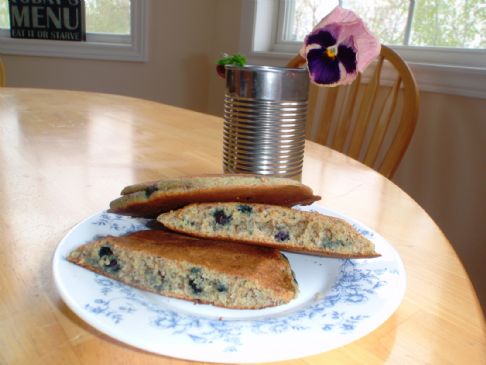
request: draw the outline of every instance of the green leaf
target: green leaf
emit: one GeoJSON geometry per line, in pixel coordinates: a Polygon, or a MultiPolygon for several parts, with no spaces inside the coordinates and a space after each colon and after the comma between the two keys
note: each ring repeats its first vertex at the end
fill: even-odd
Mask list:
{"type": "Polygon", "coordinates": [[[239,54],[237,54],[230,56],[231,55],[226,55],[221,59],[217,62],[217,65],[222,65],[222,66],[230,64],[240,66],[244,66],[247,62],[245,57],[239,54]]]}

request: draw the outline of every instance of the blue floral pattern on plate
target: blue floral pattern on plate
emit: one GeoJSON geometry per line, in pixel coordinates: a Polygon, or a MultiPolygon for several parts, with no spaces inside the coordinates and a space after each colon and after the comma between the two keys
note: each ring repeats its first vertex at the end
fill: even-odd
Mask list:
{"type": "MultiPolygon", "coordinates": [[[[385,321],[399,305],[405,291],[405,273],[399,256],[385,240],[370,229],[348,217],[314,205],[302,209],[338,216],[345,219],[375,244],[382,257],[375,259],[350,260],[313,257],[303,259],[301,255],[285,253],[296,273],[305,298],[293,305],[267,310],[245,312],[242,316],[234,316],[235,311],[199,305],[188,306],[187,302],[167,298],[162,302],[155,296],[77,267],[66,261],[65,257],[70,250],[82,243],[69,240],[70,234],[59,245],[54,262],[55,279],[62,296],[67,303],[79,316],[98,329],[110,328],[109,334],[122,341],[153,352],[192,360],[226,362],[253,362],[283,360],[312,354],[336,348],[365,335],[385,321]],[[180,344],[181,348],[160,344],[144,343],[130,335],[124,332],[136,326],[143,328],[142,332],[163,339],[170,339],[180,344]],[[69,280],[82,283],[89,294],[75,299],[69,280]],[[329,279],[329,285],[319,286],[318,276],[329,279]],[[256,346],[266,345],[267,351],[254,351],[256,346]],[[75,273],[72,277],[61,276],[61,271],[75,273]],[[188,346],[195,352],[190,354],[182,349],[188,346]],[[279,352],[271,351],[274,346],[279,352]]],[[[105,234],[119,235],[148,228],[148,221],[103,212],[88,219],[73,229],[71,236],[77,231],[82,230],[86,241],[105,234]]]]}

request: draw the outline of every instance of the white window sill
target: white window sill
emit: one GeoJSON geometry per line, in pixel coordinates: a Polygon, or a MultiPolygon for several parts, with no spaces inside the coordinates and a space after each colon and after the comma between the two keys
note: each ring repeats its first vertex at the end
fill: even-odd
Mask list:
{"type": "MultiPolygon", "coordinates": [[[[469,50],[465,51],[452,49],[443,49],[420,47],[392,46],[407,62],[412,70],[419,86],[420,91],[459,95],[480,98],[486,98],[486,50],[469,50]]],[[[298,53],[299,44],[275,44],[271,27],[276,21],[275,8],[270,5],[274,2],[268,1],[243,1],[240,47],[242,53],[246,55],[249,63],[264,65],[274,65],[283,66],[298,53]]]]}
{"type": "Polygon", "coordinates": [[[148,60],[146,48],[142,41],[140,44],[95,42],[90,41],[82,42],[57,41],[25,39],[0,38],[0,47],[2,54],[19,55],[54,57],[90,59],[129,61],[137,61],[144,62],[148,60]]]}

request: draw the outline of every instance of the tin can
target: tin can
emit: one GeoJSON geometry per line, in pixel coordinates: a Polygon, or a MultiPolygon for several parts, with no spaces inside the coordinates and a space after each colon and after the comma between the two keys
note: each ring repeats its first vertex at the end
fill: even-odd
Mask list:
{"type": "Polygon", "coordinates": [[[309,79],[307,69],[247,65],[243,66],[226,65],[226,90],[224,104],[223,168],[225,173],[247,173],[295,178],[300,179],[302,170],[305,140],[305,125],[307,110],[309,79]]]}

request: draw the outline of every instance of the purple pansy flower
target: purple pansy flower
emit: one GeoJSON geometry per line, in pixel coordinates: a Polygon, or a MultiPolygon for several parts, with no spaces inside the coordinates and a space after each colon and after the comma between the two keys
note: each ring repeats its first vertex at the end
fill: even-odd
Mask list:
{"type": "Polygon", "coordinates": [[[305,39],[304,44],[299,54],[307,60],[310,77],[313,82],[320,85],[331,86],[351,83],[356,77],[358,73],[363,71],[378,55],[381,47],[378,39],[371,34],[362,20],[351,11],[338,6],[319,23],[305,39]]]}

